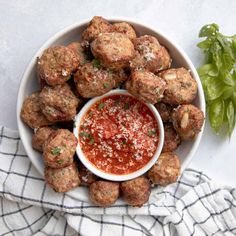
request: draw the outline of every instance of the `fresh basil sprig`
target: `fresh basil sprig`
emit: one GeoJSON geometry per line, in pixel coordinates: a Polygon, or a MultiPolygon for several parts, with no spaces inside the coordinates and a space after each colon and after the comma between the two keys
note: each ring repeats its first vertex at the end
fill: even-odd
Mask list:
{"type": "Polygon", "coordinates": [[[202,27],[199,33],[199,38],[206,38],[196,45],[204,51],[206,58],[206,63],[199,68],[198,72],[201,79],[206,99],[207,109],[211,126],[216,133],[219,133],[222,129],[222,127],[226,125],[228,135],[231,136],[233,130],[236,122],[236,35],[232,36],[226,36],[219,32],[218,24],[209,24],[202,27]]]}

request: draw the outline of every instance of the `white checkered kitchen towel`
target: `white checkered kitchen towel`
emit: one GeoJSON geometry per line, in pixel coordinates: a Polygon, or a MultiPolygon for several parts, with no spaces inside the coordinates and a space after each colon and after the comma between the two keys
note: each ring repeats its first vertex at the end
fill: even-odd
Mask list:
{"type": "Polygon", "coordinates": [[[225,186],[220,186],[212,181],[203,173],[190,169],[186,170],[178,182],[157,191],[151,199],[149,203],[140,208],[133,208],[126,205],[115,205],[105,209],[96,207],[88,203],[70,197],[65,194],[55,193],[51,188],[47,187],[43,179],[34,168],[25,153],[17,131],[13,131],[0,126],[0,231],[0,235],[35,235],[39,236],[44,235],[59,235],[114,236],[118,235],[127,236],[151,235],[160,236],[164,235],[167,236],[173,235],[176,230],[179,236],[185,236],[194,235],[198,236],[205,235],[236,235],[236,190],[225,186]]]}

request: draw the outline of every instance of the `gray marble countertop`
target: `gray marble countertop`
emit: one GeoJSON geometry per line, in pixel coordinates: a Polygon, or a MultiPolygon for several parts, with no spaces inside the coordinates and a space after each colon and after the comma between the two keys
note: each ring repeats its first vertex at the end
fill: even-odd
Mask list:
{"type": "MultiPolygon", "coordinates": [[[[16,105],[18,89],[22,75],[28,63],[38,49],[47,39],[58,31],[81,20],[90,18],[95,15],[126,17],[131,17],[150,25],[161,31],[182,47],[188,55],[196,67],[200,65],[203,61],[203,56],[201,51],[196,47],[199,29],[205,24],[214,22],[220,25],[222,32],[229,35],[236,33],[235,25],[236,19],[236,1],[232,0],[203,0],[179,0],[175,1],[167,0],[121,0],[117,1],[111,0],[66,0],[62,1],[52,0],[13,0],[0,0],[0,93],[0,124],[17,130],[16,117],[16,105]]],[[[236,140],[236,132],[234,132],[230,141],[214,135],[210,129],[207,121],[203,137],[200,146],[191,163],[190,167],[202,170],[214,179],[225,184],[236,186],[236,173],[235,169],[236,165],[236,150],[235,146],[236,140]]]]}

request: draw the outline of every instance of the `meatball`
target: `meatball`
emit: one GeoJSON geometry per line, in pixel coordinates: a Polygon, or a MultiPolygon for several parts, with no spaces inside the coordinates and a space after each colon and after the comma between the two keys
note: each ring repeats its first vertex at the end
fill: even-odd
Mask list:
{"type": "Polygon", "coordinates": [[[49,167],[46,166],[44,171],[45,179],[46,183],[57,192],[66,192],[80,185],[79,173],[77,167],[75,163],[72,163],[72,164],[66,167],[58,169],[56,169],[49,167]]]}
{"type": "Polygon", "coordinates": [[[130,79],[126,82],[126,89],[133,95],[139,99],[145,102],[154,104],[158,102],[162,99],[166,84],[165,80],[161,78],[150,72],[141,70],[136,70],[132,72],[131,73],[130,79]]]}
{"type": "Polygon", "coordinates": [[[82,35],[82,44],[81,42],[82,47],[87,48],[92,41],[97,38],[99,34],[109,32],[113,31],[112,30],[112,26],[108,21],[103,18],[99,16],[95,16],[90,22],[88,26],[85,30],[82,35]]]}
{"type": "Polygon", "coordinates": [[[178,156],[173,153],[169,152],[165,152],[167,153],[162,153],[159,157],[157,162],[154,165],[147,173],[148,178],[150,179],[153,184],[158,184],[162,186],[165,186],[171,183],[175,182],[180,174],[180,161],[178,157],[178,156]]]}
{"type": "Polygon", "coordinates": [[[101,61],[101,65],[107,68],[118,70],[129,66],[129,61],[133,58],[135,53],[134,46],[130,39],[125,35],[120,33],[112,32],[114,33],[107,33],[101,34],[92,42],[91,46],[91,50],[94,56],[100,60],[101,61]]]}
{"type": "Polygon", "coordinates": [[[32,144],[33,148],[41,152],[43,152],[43,148],[45,143],[50,136],[54,131],[55,133],[55,129],[54,129],[50,127],[41,127],[40,129],[39,127],[33,135],[32,138],[32,144]]]}
{"type": "Polygon", "coordinates": [[[172,106],[168,104],[162,103],[164,102],[158,102],[160,103],[156,103],[155,106],[159,113],[161,117],[163,122],[169,122],[171,119],[172,110],[173,110],[172,106]]]}
{"type": "Polygon", "coordinates": [[[35,92],[25,99],[21,109],[21,115],[20,113],[21,118],[27,125],[33,129],[36,128],[49,125],[53,123],[51,122],[45,117],[40,108],[39,97],[39,92],[35,92]]]}
{"type": "Polygon", "coordinates": [[[190,140],[194,139],[201,130],[204,120],[204,115],[202,111],[198,108],[193,105],[189,104],[190,105],[180,105],[178,108],[174,109],[172,116],[173,125],[175,129],[183,141],[184,140],[190,140]]]}
{"type": "Polygon", "coordinates": [[[79,62],[78,58],[75,52],[69,48],[68,47],[60,46],[54,46],[45,50],[42,55],[38,60],[37,67],[39,77],[47,82],[48,85],[53,86],[66,83],[66,81],[70,79],[72,72],[73,72],[78,68],[79,62]]]}
{"type": "Polygon", "coordinates": [[[94,97],[99,96],[111,90],[116,84],[116,82],[113,77],[112,73],[108,70],[101,68],[100,65],[97,60],[93,60],[93,62],[88,63],[83,66],[81,66],[77,72],[74,77],[74,80],[76,85],[77,91],[82,97],[86,98],[90,98],[94,97]]]}
{"type": "Polygon", "coordinates": [[[166,80],[167,84],[166,89],[164,95],[163,102],[164,102],[175,105],[183,104],[187,104],[192,102],[196,96],[197,92],[197,83],[192,77],[189,72],[184,68],[179,68],[175,69],[170,69],[159,73],[159,76],[166,80]]]}
{"type": "Polygon", "coordinates": [[[151,191],[151,186],[147,178],[142,176],[128,181],[126,181],[121,183],[121,191],[124,201],[131,205],[135,207],[140,207],[149,200],[149,198],[151,191]]]}
{"type": "Polygon", "coordinates": [[[170,123],[166,123],[168,124],[164,124],[164,135],[165,135],[164,139],[164,143],[163,147],[162,152],[169,152],[173,151],[177,149],[181,142],[181,140],[178,134],[173,127],[174,126],[170,123]]]}
{"type": "Polygon", "coordinates": [[[102,180],[94,182],[90,185],[89,192],[91,202],[98,206],[105,207],[109,206],[115,203],[119,196],[119,183],[115,182],[111,182],[103,180],[102,180]]]}
{"type": "Polygon", "coordinates": [[[79,104],[80,100],[75,96],[71,90],[69,85],[67,84],[63,84],[65,85],[58,85],[54,87],[45,86],[42,90],[40,94],[40,106],[42,111],[48,120],[53,122],[62,121],[67,121],[71,120],[75,117],[76,113],[76,110],[79,104]]]}
{"type": "Polygon", "coordinates": [[[85,186],[89,186],[90,185],[96,181],[98,177],[95,175],[84,166],[81,164],[79,165],[79,169],[80,175],[81,185],[85,186]]]}
{"type": "Polygon", "coordinates": [[[132,25],[131,25],[126,22],[121,22],[113,24],[113,30],[116,32],[118,32],[126,35],[131,41],[135,39],[136,37],[136,33],[132,25]]]}
{"type": "Polygon", "coordinates": [[[130,66],[132,68],[143,68],[154,73],[155,73],[161,70],[167,69],[170,67],[171,63],[171,59],[169,54],[165,48],[159,44],[158,40],[154,37],[149,35],[145,35],[140,37],[133,40],[136,52],[135,55],[134,59],[131,61],[130,66]]]}
{"type": "Polygon", "coordinates": [[[63,129],[59,129],[53,133],[46,142],[44,146],[43,156],[44,160],[46,166],[50,166],[52,168],[62,168],[71,165],[73,161],[73,157],[75,153],[77,145],[77,140],[73,133],[72,134],[69,130],[63,129]]]}
{"type": "Polygon", "coordinates": [[[109,72],[110,72],[112,76],[115,81],[115,88],[119,87],[122,84],[129,78],[126,72],[124,72],[126,71],[122,69],[122,70],[115,71],[109,70],[109,72]]]}
{"type": "Polygon", "coordinates": [[[83,50],[82,46],[81,46],[80,42],[73,42],[71,43],[70,43],[67,47],[74,51],[76,55],[79,62],[79,65],[84,65],[87,61],[86,57],[87,59],[87,57],[84,51],[83,50]]]}

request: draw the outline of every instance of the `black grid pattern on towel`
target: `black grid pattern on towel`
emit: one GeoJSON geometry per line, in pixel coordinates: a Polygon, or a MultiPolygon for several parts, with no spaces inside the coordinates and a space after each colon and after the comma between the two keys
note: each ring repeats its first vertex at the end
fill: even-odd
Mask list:
{"type": "Polygon", "coordinates": [[[18,133],[14,131],[9,131],[7,128],[1,127],[0,132],[0,202],[0,235],[33,235],[39,232],[49,234],[47,226],[55,224],[53,235],[91,235],[92,230],[95,235],[108,235],[111,229],[119,235],[125,236],[128,235],[166,235],[164,231],[168,230],[170,236],[176,230],[181,233],[184,228],[183,235],[227,235],[236,235],[236,222],[232,215],[232,211],[236,212],[236,207],[235,190],[231,189],[229,194],[224,199],[227,204],[216,211],[208,204],[208,200],[213,200],[223,190],[219,188],[211,189],[210,180],[206,175],[201,172],[191,169],[187,169],[184,174],[178,181],[173,188],[166,188],[155,194],[156,198],[162,197],[170,200],[159,203],[157,202],[150,202],[143,207],[143,212],[136,213],[131,208],[124,204],[115,205],[106,210],[92,205],[86,202],[78,201],[72,199],[65,194],[56,194],[45,184],[43,179],[34,168],[24,152],[18,133]],[[193,214],[195,207],[205,209],[203,214],[200,218],[193,214]],[[204,231],[204,226],[210,221],[214,226],[210,234],[204,231]],[[13,191],[10,186],[11,181],[17,180],[17,189],[13,191]],[[192,189],[195,194],[193,199],[188,199],[187,192],[192,189]],[[185,175],[194,176],[195,182],[186,181],[185,175]],[[209,191],[205,192],[201,191],[200,185],[205,183],[209,191]],[[118,210],[122,211],[117,215],[106,212],[118,210]],[[30,185],[33,192],[37,186],[37,198],[30,190],[30,185]],[[16,168],[22,161],[25,168],[16,168]],[[48,195],[55,194],[54,202],[48,195]],[[17,219],[17,223],[12,222],[12,219],[17,219]],[[232,216],[230,222],[228,216],[232,216]],[[157,214],[162,211],[162,215],[157,214]],[[93,212],[99,212],[94,215],[93,212]]]}

